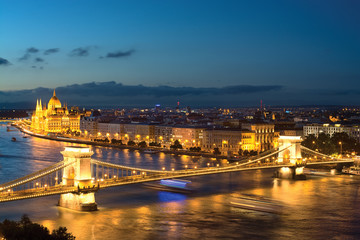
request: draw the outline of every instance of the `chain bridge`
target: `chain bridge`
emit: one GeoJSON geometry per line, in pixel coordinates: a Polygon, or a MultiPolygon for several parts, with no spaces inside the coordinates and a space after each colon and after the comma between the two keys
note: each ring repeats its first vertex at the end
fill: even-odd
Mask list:
{"type": "Polygon", "coordinates": [[[339,159],[331,157],[301,146],[301,138],[296,136],[280,136],[279,141],[279,147],[247,159],[223,165],[208,163],[207,167],[190,169],[186,167],[180,170],[171,169],[169,170],[164,169],[156,170],[138,168],[115,164],[93,159],[91,157],[93,153],[88,147],[66,147],[62,153],[63,160],[53,165],[41,170],[20,178],[0,185],[0,202],[5,202],[31,198],[35,198],[52,195],[60,195],[59,205],[63,207],[84,211],[90,211],[98,209],[95,200],[95,192],[104,188],[148,182],[164,179],[182,178],[195,176],[262,169],[279,168],[286,168],[291,171],[294,175],[299,173],[306,166],[327,164],[351,163],[355,161],[350,158],[343,158],[339,159]]]}

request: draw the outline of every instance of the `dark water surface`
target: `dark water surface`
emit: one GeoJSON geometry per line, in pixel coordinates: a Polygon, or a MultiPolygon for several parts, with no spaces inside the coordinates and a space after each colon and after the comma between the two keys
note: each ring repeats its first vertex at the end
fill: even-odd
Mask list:
{"type": "MultiPolygon", "coordinates": [[[[194,184],[197,191],[190,195],[157,191],[143,188],[141,184],[117,187],[99,191],[96,195],[99,211],[90,213],[78,212],[62,208],[56,207],[58,196],[47,197],[0,204],[0,222],[6,218],[16,220],[26,213],[31,219],[52,229],[65,225],[79,240],[102,239],[360,239],[360,201],[359,190],[360,178],[347,176],[325,177],[310,177],[305,181],[280,180],[271,178],[273,171],[251,171],[189,178],[194,184]],[[250,193],[263,195],[282,202],[285,207],[283,216],[241,210],[228,205],[230,197],[241,193],[250,193]]],[[[62,160],[60,152],[69,144],[30,137],[24,139],[18,131],[6,132],[6,126],[0,124],[0,184],[20,177],[62,160]],[[16,137],[18,141],[11,143],[11,137],[16,137]]],[[[158,154],[145,154],[135,151],[93,147],[95,159],[132,166],[155,169],[161,169],[162,167],[179,169],[185,166],[205,166],[211,159],[195,157],[158,154]]]]}

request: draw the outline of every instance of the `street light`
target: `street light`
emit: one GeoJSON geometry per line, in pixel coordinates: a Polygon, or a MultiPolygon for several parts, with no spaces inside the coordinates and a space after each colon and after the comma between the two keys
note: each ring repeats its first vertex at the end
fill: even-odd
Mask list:
{"type": "Polygon", "coordinates": [[[342,142],[341,141],[339,142],[340,148],[340,155],[342,155],[342,142]]]}

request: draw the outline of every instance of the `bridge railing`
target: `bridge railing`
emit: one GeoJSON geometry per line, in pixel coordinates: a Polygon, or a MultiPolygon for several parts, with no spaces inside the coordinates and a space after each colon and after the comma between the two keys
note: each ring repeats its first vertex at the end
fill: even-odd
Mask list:
{"type": "Polygon", "coordinates": [[[74,163],[75,161],[64,164],[64,161],[61,161],[46,168],[41,170],[25,176],[0,185],[0,191],[1,191],[18,186],[38,179],[48,175],[64,168],[74,163]]]}
{"type": "Polygon", "coordinates": [[[91,163],[107,167],[122,169],[132,171],[142,172],[153,173],[161,173],[170,172],[172,171],[167,171],[155,170],[147,169],[132,167],[116,164],[105,162],[93,159],[91,159],[91,163]]]}

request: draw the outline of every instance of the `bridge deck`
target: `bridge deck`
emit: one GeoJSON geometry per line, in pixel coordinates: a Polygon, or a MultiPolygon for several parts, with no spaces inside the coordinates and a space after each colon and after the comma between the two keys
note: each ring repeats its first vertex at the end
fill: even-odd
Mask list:
{"type": "MultiPolygon", "coordinates": [[[[94,183],[95,188],[88,189],[88,191],[95,191],[99,189],[111,187],[155,181],[168,178],[182,178],[186,177],[199,176],[232,172],[266,169],[286,167],[295,167],[291,164],[258,163],[253,163],[248,165],[232,165],[224,167],[213,167],[194,169],[161,172],[159,171],[153,171],[149,174],[119,177],[108,179],[102,179],[94,183]]],[[[15,191],[6,191],[0,192],[0,202],[4,202],[33,198],[69,193],[78,193],[84,191],[84,189],[79,189],[75,187],[70,187],[57,184],[59,185],[44,188],[44,187],[32,189],[15,191]]],[[[345,159],[347,160],[335,161],[307,162],[307,165],[334,164],[343,163],[350,163],[354,161],[351,159],[345,159]]],[[[145,170],[137,168],[137,170],[145,170]]]]}

